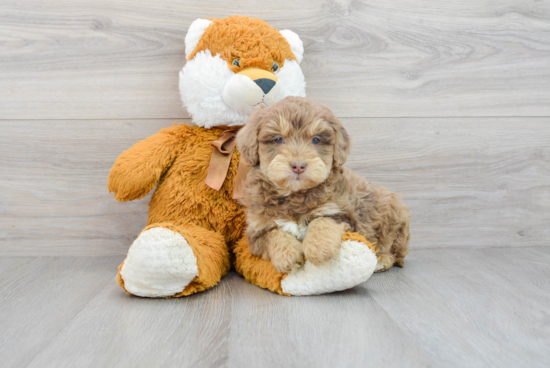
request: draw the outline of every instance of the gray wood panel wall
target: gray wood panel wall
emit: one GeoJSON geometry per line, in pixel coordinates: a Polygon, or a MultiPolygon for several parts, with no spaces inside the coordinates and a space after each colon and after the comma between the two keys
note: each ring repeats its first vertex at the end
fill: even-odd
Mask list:
{"type": "Polygon", "coordinates": [[[550,238],[550,2],[525,0],[467,0],[440,2],[414,0],[392,1],[208,1],[145,0],[128,2],[119,0],[67,0],[27,1],[5,0],[0,3],[0,255],[99,255],[122,254],[146,222],[148,198],[132,203],[117,203],[106,191],[107,174],[118,154],[134,143],[175,122],[190,123],[178,96],[178,73],[184,63],[184,37],[189,24],[198,17],[225,17],[236,13],[262,18],[279,29],[290,28],[300,35],[306,47],[303,67],[308,85],[308,96],[332,108],[356,139],[348,165],[370,179],[402,193],[413,214],[411,248],[416,249],[447,247],[509,247],[547,245],[550,238]]]}

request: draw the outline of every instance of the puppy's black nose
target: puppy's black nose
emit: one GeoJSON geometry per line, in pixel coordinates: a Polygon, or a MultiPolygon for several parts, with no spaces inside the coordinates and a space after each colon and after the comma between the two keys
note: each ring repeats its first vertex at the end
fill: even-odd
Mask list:
{"type": "Polygon", "coordinates": [[[260,78],[262,79],[257,79],[253,81],[261,88],[264,93],[264,94],[268,94],[271,89],[275,86],[276,82],[270,79],[264,78],[260,78]]]}
{"type": "Polygon", "coordinates": [[[306,170],[307,164],[308,163],[302,162],[293,162],[291,165],[292,171],[297,174],[301,174],[302,173],[306,170]]]}

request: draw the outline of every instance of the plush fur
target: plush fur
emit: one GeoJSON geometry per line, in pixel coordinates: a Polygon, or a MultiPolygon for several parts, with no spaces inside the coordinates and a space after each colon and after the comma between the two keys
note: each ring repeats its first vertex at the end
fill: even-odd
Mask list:
{"type": "Polygon", "coordinates": [[[306,262],[303,267],[297,268],[285,276],[281,282],[281,286],[283,291],[292,295],[307,295],[322,294],[332,290],[342,290],[350,288],[367,280],[375,270],[377,263],[377,258],[372,247],[368,243],[365,238],[356,233],[351,233],[347,232],[342,238],[341,247],[339,252],[332,260],[321,265],[316,265],[311,262],[306,262]]]}
{"type": "Polygon", "coordinates": [[[281,273],[274,268],[270,261],[258,257],[251,254],[249,245],[246,238],[240,239],[235,248],[235,269],[244,276],[247,282],[257,285],[282,295],[314,295],[348,289],[365,281],[371,276],[377,264],[375,253],[377,250],[376,246],[369,242],[360,234],[347,232],[342,237],[342,246],[344,251],[339,253],[339,258],[319,267],[309,263],[305,263],[304,267],[295,269],[290,273],[281,273]]]}
{"type": "Polygon", "coordinates": [[[403,267],[405,257],[408,253],[409,229],[409,213],[396,194],[380,186],[372,184],[343,166],[350,151],[350,140],[348,134],[340,122],[327,107],[301,97],[288,97],[281,101],[252,115],[247,126],[240,131],[237,137],[237,144],[244,159],[253,166],[245,182],[246,192],[243,202],[247,208],[248,220],[247,234],[250,244],[251,253],[270,261],[279,272],[289,272],[303,264],[304,257],[315,265],[322,265],[336,256],[341,245],[341,238],[346,231],[357,232],[378,245],[379,270],[385,270],[396,264],[403,267]],[[300,241],[295,234],[281,226],[282,222],[292,222],[307,229],[304,239],[300,241]],[[298,164],[303,170],[295,169],[298,164]]]}
{"type": "MultiPolygon", "coordinates": [[[[242,236],[245,225],[245,211],[231,197],[239,160],[239,152],[234,153],[229,169],[226,180],[220,191],[216,191],[205,184],[209,161],[212,151],[211,142],[218,138],[227,127],[220,127],[209,129],[184,125],[175,125],[137,143],[131,148],[120,155],[110,172],[108,187],[118,201],[127,201],[141,198],[157,185],[150,203],[148,224],[144,231],[158,227],[171,230],[183,236],[192,249],[197,260],[198,276],[181,291],[171,296],[188,295],[215,286],[230,268],[229,250],[242,236]]],[[[125,263],[119,267],[119,283],[124,289],[124,279],[120,273],[125,263]]],[[[167,265],[162,263],[161,273],[167,265]]],[[[150,296],[133,292],[134,295],[150,296]]]]}
{"type": "Polygon", "coordinates": [[[187,241],[179,232],[163,227],[154,227],[146,231],[142,232],[129,249],[127,259],[120,271],[121,277],[124,281],[124,288],[133,294],[151,297],[171,296],[182,291],[186,286],[198,276],[197,259],[194,255],[193,250],[187,241]],[[158,269],[157,264],[163,264],[162,269],[158,269]]]}
{"type": "Polygon", "coordinates": [[[305,80],[299,64],[303,57],[303,45],[298,35],[289,30],[278,31],[260,19],[237,16],[227,18],[207,20],[201,19],[193,23],[186,38],[187,63],[180,73],[180,91],[183,103],[191,115],[195,124],[207,128],[221,125],[238,126],[246,124],[248,117],[252,112],[276,102],[287,96],[305,96],[305,80]],[[263,90],[250,78],[242,74],[253,68],[261,70],[266,74],[261,78],[275,81],[273,88],[267,92],[263,90]],[[239,64],[233,65],[238,58],[239,64]],[[278,69],[274,71],[274,62],[278,69]]]}

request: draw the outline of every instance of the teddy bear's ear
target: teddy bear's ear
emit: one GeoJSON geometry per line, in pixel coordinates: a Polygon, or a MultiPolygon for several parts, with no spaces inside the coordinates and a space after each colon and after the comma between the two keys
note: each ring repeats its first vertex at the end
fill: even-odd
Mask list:
{"type": "Polygon", "coordinates": [[[186,58],[188,58],[190,54],[194,51],[197,46],[200,39],[209,25],[212,24],[212,21],[205,19],[196,19],[190,26],[188,30],[187,34],[185,38],[185,50],[186,58]]]}
{"type": "Polygon", "coordinates": [[[299,36],[294,32],[290,30],[281,30],[280,32],[290,45],[291,49],[295,56],[299,64],[300,63],[301,63],[303,59],[304,49],[303,43],[299,36]]]}

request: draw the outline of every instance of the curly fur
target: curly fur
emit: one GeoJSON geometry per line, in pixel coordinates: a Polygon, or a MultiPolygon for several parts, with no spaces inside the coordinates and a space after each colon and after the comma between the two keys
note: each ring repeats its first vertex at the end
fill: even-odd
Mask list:
{"type": "MultiPolygon", "coordinates": [[[[220,191],[216,191],[204,184],[212,151],[211,142],[220,136],[227,127],[220,127],[209,129],[188,126],[182,124],[167,128],[152,136],[137,143],[118,157],[109,174],[108,190],[115,193],[115,198],[120,201],[129,201],[143,197],[156,186],[156,190],[150,202],[148,223],[144,231],[159,227],[172,230],[183,236],[192,248],[197,260],[199,275],[180,293],[173,296],[189,295],[213,287],[230,268],[229,250],[241,238],[245,225],[245,211],[231,199],[239,158],[238,152],[234,153],[228,172],[226,181],[220,191]]],[[[124,289],[124,282],[120,273],[124,263],[119,266],[118,282],[124,289]]]]}
{"type": "Polygon", "coordinates": [[[367,240],[377,244],[379,259],[379,271],[386,270],[394,265],[403,266],[405,257],[408,253],[409,229],[409,211],[396,194],[378,185],[372,184],[343,166],[350,151],[350,140],[348,134],[340,122],[327,107],[302,97],[289,97],[252,115],[249,122],[238,134],[237,143],[243,159],[253,166],[245,182],[246,191],[242,202],[247,208],[247,236],[249,240],[251,253],[270,260],[278,271],[285,272],[301,265],[304,256],[314,264],[322,264],[333,258],[341,245],[341,238],[346,231],[356,232],[365,236],[367,240]],[[301,243],[278,225],[281,221],[294,223],[308,228],[305,237],[301,243]],[[305,163],[306,167],[304,173],[296,174],[290,165],[297,162],[305,163]]]}

